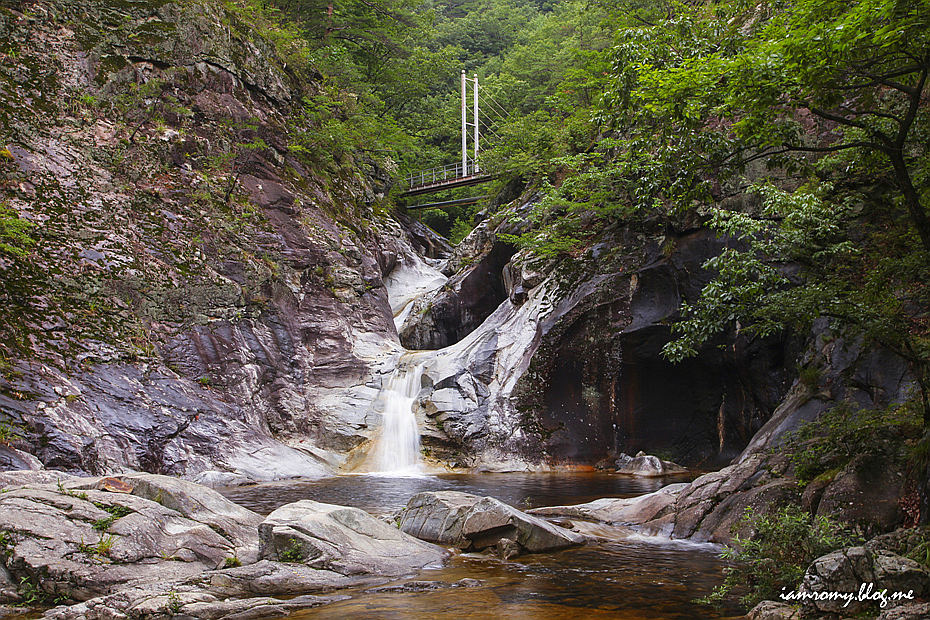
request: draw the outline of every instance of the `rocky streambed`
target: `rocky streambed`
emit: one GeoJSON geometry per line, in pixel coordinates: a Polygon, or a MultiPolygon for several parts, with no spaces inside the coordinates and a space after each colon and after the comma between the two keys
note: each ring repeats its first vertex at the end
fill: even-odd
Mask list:
{"type": "MultiPolygon", "coordinates": [[[[278,506],[264,516],[232,502],[216,491],[181,479],[149,474],[80,478],[53,471],[0,473],[0,596],[5,604],[34,607],[53,620],[174,619],[236,620],[303,615],[301,611],[326,605],[325,617],[379,617],[377,609],[415,609],[425,617],[447,618],[496,609],[572,617],[611,617],[698,618],[733,617],[734,608],[714,609],[692,603],[722,580],[720,548],[697,542],[713,533],[702,530],[689,541],[642,535],[677,517],[679,503],[705,484],[671,484],[631,498],[602,498],[582,504],[541,507],[523,512],[496,499],[456,490],[427,490],[412,495],[403,509],[380,519],[360,509],[303,499],[278,506]],[[431,608],[431,593],[443,592],[443,612],[431,608]]],[[[917,563],[902,556],[909,544],[907,531],[898,531],[817,559],[797,589],[809,593],[854,590],[857,583],[873,583],[875,588],[914,593],[892,608],[879,608],[874,601],[859,601],[849,611],[889,620],[927,618],[930,574],[917,563]]],[[[799,610],[770,602],[751,612],[750,618],[789,618],[799,610]]],[[[804,617],[823,618],[846,611],[834,602],[809,601],[804,617]]],[[[352,476],[344,484],[361,488],[368,481],[352,476]]],[[[0,615],[24,612],[0,606],[0,615]]]]}
{"type": "MultiPolygon", "coordinates": [[[[50,470],[0,473],[0,559],[0,596],[5,603],[30,606],[61,604],[45,612],[45,617],[58,620],[173,617],[215,619],[277,617],[346,598],[332,592],[358,586],[379,587],[396,578],[444,565],[454,550],[487,551],[505,559],[527,553],[546,552],[584,544],[589,538],[492,499],[454,491],[418,493],[392,524],[360,509],[304,499],[284,505],[264,516],[233,503],[213,490],[181,479],[149,474],[81,478],[50,470]]],[[[477,581],[432,582],[429,589],[474,586],[477,581]]]]}

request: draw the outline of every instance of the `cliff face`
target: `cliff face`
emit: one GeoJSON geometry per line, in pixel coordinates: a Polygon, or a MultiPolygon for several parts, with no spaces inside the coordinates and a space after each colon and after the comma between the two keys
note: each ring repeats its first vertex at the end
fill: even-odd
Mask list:
{"type": "MultiPolygon", "coordinates": [[[[32,223],[19,249],[2,253],[2,422],[13,437],[12,446],[34,454],[48,467],[97,473],[133,468],[217,482],[320,474],[340,464],[340,455],[364,442],[369,433],[365,406],[377,390],[376,361],[397,354],[398,346],[382,277],[411,250],[399,225],[378,214],[389,161],[358,161],[298,144],[297,129],[313,129],[301,115],[300,97],[313,91],[313,84],[299,84],[251,25],[216,2],[87,2],[39,2],[0,9],[0,121],[3,125],[2,182],[5,221],[32,223]]],[[[6,448],[9,468],[28,458],[6,448]]]]}
{"type": "MultiPolygon", "coordinates": [[[[450,309],[479,308],[500,296],[494,286],[470,287],[470,279],[495,269],[503,250],[492,229],[507,231],[514,226],[500,213],[481,225],[464,241],[450,263],[464,266],[446,285],[418,301],[400,329],[402,342],[455,343],[436,353],[426,373],[431,383],[420,393],[419,408],[426,444],[435,456],[479,468],[612,466],[620,452],[657,451],[686,465],[721,466],[738,454],[774,411],[791,384],[794,348],[788,338],[751,340],[734,332],[704,347],[697,357],[680,364],[669,363],[661,353],[682,300],[693,302],[710,275],[700,266],[728,243],[700,226],[681,226],[679,232],[628,226],[613,226],[581,256],[541,260],[521,251],[510,258],[500,276],[504,299],[477,328],[461,337],[447,327],[450,309]]],[[[523,209],[518,201],[511,206],[510,219],[518,222],[523,209]]]]}
{"type": "MultiPolygon", "coordinates": [[[[432,232],[402,216],[392,220],[382,211],[392,163],[331,148],[315,120],[304,115],[303,97],[319,95],[313,83],[302,83],[259,34],[261,27],[216,2],[52,0],[0,9],[0,190],[0,376],[0,468],[46,467],[100,474],[132,469],[177,475],[212,484],[319,475],[353,469],[363,462],[380,427],[379,391],[405,346],[425,350],[423,381],[415,406],[426,452],[439,463],[482,469],[542,469],[566,466],[609,466],[619,452],[656,451],[689,465],[718,466],[740,453],[788,394],[799,349],[786,339],[749,340],[735,332],[706,347],[696,359],[674,366],[660,356],[681,300],[693,301],[707,278],[700,265],[726,245],[698,225],[613,227],[581,255],[557,261],[535,259],[498,239],[497,232],[516,232],[531,198],[516,201],[473,231],[443,268],[448,280],[426,261],[450,250],[432,232]],[[432,291],[408,306],[403,303],[422,291],[432,291]]],[[[849,380],[884,403],[899,400],[908,384],[903,371],[891,379],[876,372],[849,380]]],[[[782,431],[815,414],[784,406],[759,441],[771,446],[782,431]]],[[[328,102],[334,115],[352,107],[349,96],[328,102]]]]}

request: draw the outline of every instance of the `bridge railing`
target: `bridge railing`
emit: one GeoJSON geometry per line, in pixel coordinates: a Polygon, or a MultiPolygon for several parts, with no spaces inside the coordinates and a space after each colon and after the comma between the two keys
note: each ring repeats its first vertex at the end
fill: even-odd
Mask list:
{"type": "Polygon", "coordinates": [[[474,161],[468,161],[464,166],[461,162],[414,173],[407,176],[406,180],[408,189],[438,184],[456,179],[468,177],[477,173],[477,167],[474,161]]]}

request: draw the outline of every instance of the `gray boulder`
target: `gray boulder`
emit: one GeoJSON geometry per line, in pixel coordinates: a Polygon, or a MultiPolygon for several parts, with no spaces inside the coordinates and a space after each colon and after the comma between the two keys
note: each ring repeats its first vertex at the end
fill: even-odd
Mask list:
{"type": "Polygon", "coordinates": [[[930,617],[930,603],[924,602],[918,603],[905,603],[883,611],[875,620],[925,620],[930,617]]]}
{"type": "Polygon", "coordinates": [[[57,484],[29,483],[32,479],[46,480],[50,472],[28,472],[19,477],[24,484],[14,484],[18,474],[6,474],[2,483],[6,488],[0,496],[0,528],[7,546],[2,558],[13,583],[19,583],[24,578],[50,598],[62,597],[81,601],[109,594],[133,586],[188,578],[221,565],[230,557],[252,562],[257,556],[257,531],[247,533],[248,523],[258,524],[262,517],[229,502],[210,489],[160,476],[145,476],[152,488],[163,487],[162,499],[180,510],[126,492],[109,492],[95,487],[108,486],[107,479],[80,479],[61,474],[57,484]],[[230,526],[232,515],[241,520],[241,526],[230,526]],[[217,524],[227,524],[231,534],[217,524]]]}
{"type": "Polygon", "coordinates": [[[762,601],[757,605],[746,615],[745,620],[799,620],[801,612],[799,608],[783,603],[771,601],[762,601]]]}
{"type": "Polygon", "coordinates": [[[373,517],[359,509],[303,500],[282,507],[271,513],[259,527],[261,558],[270,560],[302,563],[313,568],[330,570],[343,575],[369,574],[386,575],[400,575],[431,565],[440,565],[449,553],[440,547],[419,540],[373,517]]]}
{"type": "Polygon", "coordinates": [[[212,571],[204,574],[199,578],[199,586],[219,598],[245,598],[257,596],[284,596],[317,592],[325,592],[383,581],[383,578],[367,575],[358,575],[348,576],[329,570],[316,569],[304,564],[275,562],[267,560],[261,560],[254,564],[235,568],[212,571]]]}
{"type": "Polygon", "coordinates": [[[551,517],[575,518],[613,524],[639,525],[668,515],[673,510],[679,494],[687,487],[687,482],[667,486],[655,492],[632,498],[603,498],[588,503],[570,506],[543,507],[529,510],[528,514],[551,517]]]}
{"type": "Polygon", "coordinates": [[[799,590],[807,614],[822,613],[835,613],[851,616],[864,612],[893,607],[900,603],[911,603],[913,598],[921,598],[930,592],[930,573],[916,562],[885,550],[873,550],[859,546],[839,550],[816,559],[807,570],[799,590]],[[846,593],[848,598],[834,598],[827,595],[831,593],[846,593]],[[906,598],[894,600],[893,593],[902,593],[906,598]],[[882,605],[882,591],[886,591],[887,601],[882,605]]]}
{"type": "Polygon", "coordinates": [[[177,582],[132,589],[70,606],[63,606],[47,611],[44,616],[47,620],[157,620],[175,618],[206,620],[256,620],[260,618],[275,618],[287,616],[292,613],[348,598],[344,595],[321,596],[304,594],[285,600],[275,598],[250,596],[224,600],[197,584],[177,582]]]}
{"type": "Polygon", "coordinates": [[[204,524],[235,544],[235,554],[243,564],[257,561],[258,535],[257,529],[263,518],[256,513],[230,501],[216,491],[192,482],[177,478],[152,474],[135,474],[119,478],[133,486],[132,494],[153,501],[190,519],[204,524]]]}
{"type": "Polygon", "coordinates": [[[548,522],[538,517],[524,513],[491,497],[480,497],[455,491],[422,492],[411,499],[401,515],[399,526],[402,531],[421,539],[455,546],[463,550],[481,550],[494,547],[505,557],[511,557],[518,553],[536,553],[566,548],[584,543],[586,538],[576,533],[548,522]]]}
{"type": "Polygon", "coordinates": [[[652,455],[648,455],[643,452],[639,452],[634,458],[626,454],[621,454],[615,463],[617,473],[647,477],[658,477],[676,473],[685,473],[687,469],[670,461],[666,461],[652,455]]]}

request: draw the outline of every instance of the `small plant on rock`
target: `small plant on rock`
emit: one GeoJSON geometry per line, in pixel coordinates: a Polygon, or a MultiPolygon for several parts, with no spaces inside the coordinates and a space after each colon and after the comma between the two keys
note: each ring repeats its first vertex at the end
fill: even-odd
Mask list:
{"type": "Polygon", "coordinates": [[[116,537],[112,535],[106,535],[101,537],[100,541],[98,541],[96,548],[96,553],[100,555],[108,555],[113,545],[116,541],[116,537]]]}
{"type": "Polygon", "coordinates": [[[234,568],[241,567],[242,563],[240,559],[235,556],[225,558],[223,566],[225,568],[234,568]]]}
{"type": "Polygon", "coordinates": [[[172,590],[168,595],[168,603],[167,607],[172,614],[179,614],[183,606],[183,602],[181,601],[180,597],[176,591],[172,590]]]}
{"type": "Polygon", "coordinates": [[[811,562],[822,555],[857,542],[834,521],[824,516],[813,517],[796,505],[790,505],[772,514],[758,515],[749,507],[741,520],[733,525],[734,532],[749,524],[755,534],[747,539],[735,538],[721,556],[734,563],[725,570],[726,576],[724,583],[698,602],[710,604],[720,603],[736,590],[748,589],[748,593],[740,598],[741,603],[751,606],[763,600],[775,600],[782,587],[794,588],[798,585],[811,562]]]}
{"type": "Polygon", "coordinates": [[[13,441],[22,437],[17,428],[11,421],[2,420],[0,423],[0,445],[8,445],[13,441]]]}
{"type": "Polygon", "coordinates": [[[95,530],[103,532],[109,529],[109,528],[115,520],[117,518],[113,515],[98,520],[94,523],[93,527],[95,530]]]}
{"type": "Polygon", "coordinates": [[[295,563],[300,563],[303,559],[303,554],[298,544],[292,542],[289,548],[279,554],[279,557],[282,562],[295,563]]]}

